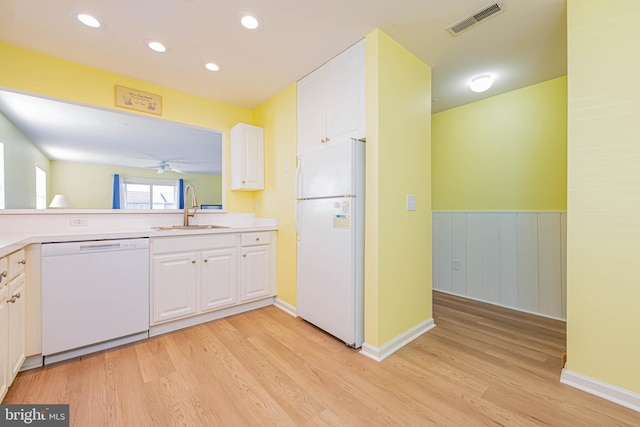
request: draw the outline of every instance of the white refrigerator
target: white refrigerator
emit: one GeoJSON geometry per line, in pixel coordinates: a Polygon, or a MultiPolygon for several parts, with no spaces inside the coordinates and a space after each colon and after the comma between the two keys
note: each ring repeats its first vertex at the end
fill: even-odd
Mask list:
{"type": "Polygon", "coordinates": [[[355,348],[361,347],[364,337],[364,294],[364,219],[365,143],[354,140],[347,140],[298,156],[296,208],[297,246],[297,315],[355,348]]]}

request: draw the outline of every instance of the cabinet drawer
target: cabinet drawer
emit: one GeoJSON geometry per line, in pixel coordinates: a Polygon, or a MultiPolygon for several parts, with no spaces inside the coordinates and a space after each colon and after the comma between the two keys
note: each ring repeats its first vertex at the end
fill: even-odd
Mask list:
{"type": "Polygon", "coordinates": [[[26,259],[25,250],[23,249],[9,255],[9,269],[8,278],[12,279],[17,276],[25,270],[26,259]]]}
{"type": "Polygon", "coordinates": [[[4,284],[8,283],[9,278],[8,275],[8,258],[6,257],[2,257],[4,258],[0,258],[0,286],[4,285],[4,284]]]}
{"type": "Polygon", "coordinates": [[[241,239],[241,245],[246,246],[265,245],[270,243],[270,232],[257,232],[255,233],[243,233],[241,239]]]}
{"type": "Polygon", "coordinates": [[[166,237],[153,238],[151,241],[151,250],[152,254],[170,253],[188,251],[196,251],[228,247],[232,247],[236,245],[236,234],[225,234],[223,235],[202,235],[174,237],[166,237]]]}

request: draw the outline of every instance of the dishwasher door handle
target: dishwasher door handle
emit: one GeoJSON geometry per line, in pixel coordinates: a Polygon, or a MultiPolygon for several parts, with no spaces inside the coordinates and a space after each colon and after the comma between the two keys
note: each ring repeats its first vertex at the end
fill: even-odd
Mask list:
{"type": "Polygon", "coordinates": [[[117,244],[110,244],[92,245],[80,246],[80,251],[83,252],[101,251],[106,250],[117,250],[121,248],[121,247],[119,243],[117,244]]]}

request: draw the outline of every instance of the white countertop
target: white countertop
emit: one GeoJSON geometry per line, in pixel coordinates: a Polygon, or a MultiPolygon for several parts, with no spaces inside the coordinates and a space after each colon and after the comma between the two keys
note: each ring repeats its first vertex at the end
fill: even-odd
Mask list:
{"type": "MultiPolygon", "coordinates": [[[[156,230],[151,227],[158,226],[156,221],[151,225],[143,225],[139,224],[127,227],[118,226],[114,224],[98,228],[94,227],[65,227],[61,229],[37,227],[32,231],[4,231],[0,233],[0,257],[4,256],[21,249],[30,244],[39,243],[55,243],[77,241],[136,238],[156,238],[189,235],[221,234],[260,231],[270,231],[278,229],[277,220],[270,218],[252,218],[251,221],[242,221],[245,223],[236,223],[230,222],[223,228],[201,229],[156,230]]],[[[165,223],[161,225],[174,225],[165,223]]]]}

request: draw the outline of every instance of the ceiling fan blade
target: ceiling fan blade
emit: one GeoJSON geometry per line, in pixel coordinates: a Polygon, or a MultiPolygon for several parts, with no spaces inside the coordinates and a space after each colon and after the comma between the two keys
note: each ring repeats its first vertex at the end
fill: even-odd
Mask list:
{"type": "Polygon", "coordinates": [[[181,174],[185,174],[186,173],[178,169],[174,168],[169,168],[169,170],[170,170],[177,173],[181,174]]]}

